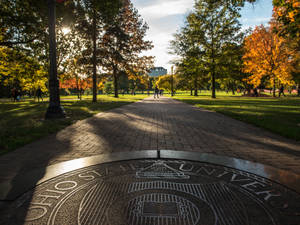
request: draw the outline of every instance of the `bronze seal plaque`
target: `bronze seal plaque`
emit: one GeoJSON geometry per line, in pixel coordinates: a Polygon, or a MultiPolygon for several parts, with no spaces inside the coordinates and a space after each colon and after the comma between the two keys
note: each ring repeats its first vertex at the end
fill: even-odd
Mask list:
{"type": "Polygon", "coordinates": [[[279,184],[253,174],[222,166],[205,163],[180,160],[154,160],[134,160],[100,164],[73,171],[59,176],[45,182],[16,200],[11,208],[10,224],[41,224],[54,225],[58,224],[101,225],[189,225],[293,225],[300,224],[300,195],[279,184]]]}

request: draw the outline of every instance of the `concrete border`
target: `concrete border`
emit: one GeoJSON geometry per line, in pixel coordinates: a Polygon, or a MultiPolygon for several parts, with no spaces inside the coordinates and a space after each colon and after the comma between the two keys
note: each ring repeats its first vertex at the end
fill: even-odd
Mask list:
{"type": "Polygon", "coordinates": [[[118,161],[122,161],[140,159],[173,159],[195,161],[219,165],[251,173],[271,180],[287,187],[299,193],[300,193],[300,176],[292,172],[278,169],[273,167],[245,160],[223,156],[216,155],[205,153],[189,152],[185,151],[163,150],[145,150],[141,151],[126,152],[106,154],[82,158],[64,162],[49,166],[45,168],[38,169],[24,173],[20,177],[18,181],[12,181],[0,183],[0,201],[14,200],[25,192],[46,181],[63,174],[86,167],[104,163],[108,163],[118,161]]]}

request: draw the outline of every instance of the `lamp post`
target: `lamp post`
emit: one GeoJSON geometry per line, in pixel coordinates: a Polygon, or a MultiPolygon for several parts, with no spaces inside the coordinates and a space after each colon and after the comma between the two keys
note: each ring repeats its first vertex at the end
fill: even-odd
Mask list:
{"type": "Polygon", "coordinates": [[[45,117],[46,119],[63,118],[65,117],[65,112],[63,108],[60,104],[59,85],[59,81],[57,77],[57,72],[56,51],[56,41],[55,26],[56,14],[56,10],[55,8],[56,4],[55,0],[48,0],[48,12],[49,34],[49,58],[50,62],[49,75],[49,87],[50,97],[49,104],[45,117]]]}
{"type": "Polygon", "coordinates": [[[171,68],[171,96],[174,96],[174,86],[173,73],[173,65],[171,68]]]}
{"type": "Polygon", "coordinates": [[[149,97],[150,93],[151,81],[150,77],[148,77],[148,78],[148,93],[147,93],[149,97]]]}

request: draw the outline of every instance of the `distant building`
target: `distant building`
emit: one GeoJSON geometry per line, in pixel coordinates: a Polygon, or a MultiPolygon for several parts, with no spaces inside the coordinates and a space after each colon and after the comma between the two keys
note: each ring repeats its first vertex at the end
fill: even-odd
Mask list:
{"type": "Polygon", "coordinates": [[[150,68],[149,76],[152,77],[156,77],[160,76],[168,74],[167,73],[167,69],[166,69],[162,67],[155,67],[151,69],[150,68]]]}

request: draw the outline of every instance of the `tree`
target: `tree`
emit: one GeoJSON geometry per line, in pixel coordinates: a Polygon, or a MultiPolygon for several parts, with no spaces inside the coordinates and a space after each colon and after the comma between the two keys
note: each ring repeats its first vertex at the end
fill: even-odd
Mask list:
{"type": "Polygon", "coordinates": [[[60,88],[69,89],[76,89],[77,91],[77,98],[81,100],[85,90],[92,87],[91,83],[92,85],[91,79],[78,76],[74,78],[65,79],[67,80],[62,80],[60,83],[60,88]]]}
{"type": "Polygon", "coordinates": [[[144,40],[148,26],[140,18],[137,11],[129,0],[123,0],[124,4],[122,9],[116,17],[114,21],[106,27],[100,47],[102,51],[102,55],[104,55],[102,66],[112,73],[114,82],[115,93],[115,97],[118,97],[118,81],[121,74],[125,72],[128,75],[136,76],[138,74],[144,74],[145,70],[152,66],[153,58],[144,56],[144,57],[139,56],[141,52],[152,48],[152,42],[144,40]]]}
{"type": "Polygon", "coordinates": [[[63,75],[61,79],[61,83],[60,87],[63,88],[67,88],[76,89],[78,98],[79,99],[81,100],[82,95],[87,88],[92,88],[92,84],[91,80],[86,74],[85,68],[78,64],[78,59],[75,58],[71,60],[66,64],[67,66],[66,70],[69,72],[63,75]]]}
{"type": "Polygon", "coordinates": [[[191,90],[193,89],[194,91],[194,96],[198,96],[198,90],[206,84],[207,84],[208,80],[209,80],[208,76],[208,72],[203,65],[203,63],[200,58],[192,57],[193,56],[188,56],[185,58],[181,60],[183,61],[177,64],[177,69],[176,74],[177,72],[178,87],[185,87],[191,90]],[[183,84],[185,81],[186,85],[183,84]]]}
{"type": "Polygon", "coordinates": [[[115,17],[121,8],[122,4],[122,0],[76,0],[77,2],[76,12],[77,18],[77,30],[81,33],[81,37],[85,42],[86,48],[83,53],[83,59],[80,61],[87,66],[92,66],[93,92],[93,102],[97,102],[97,67],[102,60],[100,57],[104,57],[102,53],[98,48],[101,43],[106,27],[115,20],[115,17]]]}
{"type": "Polygon", "coordinates": [[[111,94],[113,91],[113,82],[109,81],[105,83],[104,86],[104,92],[107,94],[111,94]]]}
{"type": "Polygon", "coordinates": [[[4,0],[0,5],[5,7],[3,9],[4,16],[0,22],[3,26],[5,30],[5,41],[0,42],[0,45],[4,45],[20,49],[27,52],[27,54],[35,54],[44,55],[47,60],[43,64],[49,66],[49,83],[50,99],[46,114],[46,118],[51,118],[64,117],[65,114],[63,109],[60,105],[59,88],[59,81],[57,78],[57,73],[56,34],[56,20],[58,19],[56,15],[60,18],[67,14],[69,8],[58,10],[58,14],[56,14],[56,9],[62,8],[63,6],[56,7],[55,1],[51,0],[45,1],[40,1],[18,0],[8,1],[4,0]],[[33,51],[37,49],[40,48],[39,51],[33,51]],[[49,42],[49,48],[47,47],[49,42]]]}
{"type": "MultiPolygon", "coordinates": [[[[46,65],[49,60],[49,46],[48,11],[47,1],[29,0],[2,0],[0,3],[0,13],[1,15],[0,24],[3,34],[3,38],[0,42],[0,46],[5,46],[24,51],[26,54],[38,59],[41,63],[46,65]]],[[[74,20],[74,1],[69,0],[62,4],[56,4],[56,26],[58,31],[62,30],[63,27],[71,25],[74,20]]],[[[70,41],[70,38],[66,39],[64,34],[61,32],[57,32],[57,40],[64,40],[58,43],[58,62],[68,54],[67,52],[62,55],[59,50],[67,51],[70,50],[69,46],[61,46],[70,41]]]]}
{"type": "Polygon", "coordinates": [[[244,63],[244,72],[253,74],[247,78],[248,82],[252,84],[256,87],[261,84],[262,79],[266,79],[270,81],[273,87],[273,97],[275,97],[276,84],[278,80],[281,84],[291,84],[292,80],[291,72],[292,70],[292,62],[290,57],[291,53],[287,47],[287,44],[285,39],[272,32],[273,29],[272,26],[276,26],[276,23],[271,23],[271,27],[257,26],[251,35],[246,38],[244,47],[245,53],[243,57],[244,63]]]}
{"type": "MultiPolygon", "coordinates": [[[[186,25],[177,39],[181,39],[181,46],[175,45],[175,48],[181,49],[185,49],[185,55],[183,55],[185,65],[191,66],[190,70],[194,70],[193,74],[209,74],[211,82],[212,98],[216,97],[215,91],[216,87],[216,78],[221,72],[222,66],[223,66],[220,59],[223,57],[222,49],[225,44],[239,42],[242,36],[239,32],[241,27],[237,19],[240,17],[239,10],[244,3],[240,1],[234,1],[224,0],[220,1],[212,0],[196,0],[194,7],[194,11],[188,15],[186,25]]],[[[195,84],[197,84],[197,79],[195,79],[195,84]]]]}
{"type": "Polygon", "coordinates": [[[175,75],[162,75],[164,76],[160,76],[156,82],[156,86],[160,89],[163,89],[171,92],[172,90],[171,84],[173,81],[174,87],[173,85],[173,90],[176,90],[177,84],[177,76],[175,75]]]}
{"type": "Polygon", "coordinates": [[[0,47],[0,76],[1,84],[10,88],[14,87],[22,89],[24,91],[32,92],[34,93],[37,88],[41,88],[43,91],[47,91],[46,85],[47,79],[47,70],[33,58],[25,55],[25,54],[17,50],[12,49],[8,47],[0,47]]]}
{"type": "Polygon", "coordinates": [[[2,41],[0,41],[0,45],[10,47],[14,47],[31,43],[39,38],[40,34],[44,31],[47,26],[47,4],[43,1],[16,0],[4,0],[0,2],[0,11],[1,17],[0,22],[0,26],[4,31],[4,37],[2,41]]]}
{"type": "Polygon", "coordinates": [[[287,1],[281,0],[273,0],[274,9],[273,10],[274,14],[273,15],[274,18],[278,23],[274,30],[277,34],[287,39],[288,47],[294,52],[293,56],[293,68],[292,75],[295,82],[300,86],[300,53],[299,55],[300,49],[300,0],[291,0],[287,1]]]}
{"type": "Polygon", "coordinates": [[[273,0],[274,10],[274,18],[280,22],[280,26],[278,30],[282,36],[289,36],[296,37],[299,41],[300,35],[300,1],[298,0],[273,0]]]}
{"type": "Polygon", "coordinates": [[[222,87],[227,90],[231,90],[233,95],[235,94],[235,90],[239,87],[245,86],[244,85],[243,79],[245,78],[245,74],[243,72],[243,64],[242,57],[244,53],[242,44],[236,43],[225,43],[222,48],[222,53],[223,57],[220,60],[220,72],[219,70],[220,77],[218,80],[218,82],[221,86],[222,87]]]}
{"type": "Polygon", "coordinates": [[[178,85],[182,88],[187,88],[191,90],[191,96],[192,94],[192,88],[194,91],[194,95],[198,97],[198,89],[202,86],[207,83],[208,79],[209,69],[207,68],[203,50],[201,49],[201,45],[198,44],[194,35],[190,35],[190,28],[188,23],[187,25],[174,35],[174,39],[170,43],[171,53],[181,56],[179,60],[175,60],[174,62],[177,68],[178,80],[178,85]],[[186,85],[183,83],[186,82],[186,85]]]}

